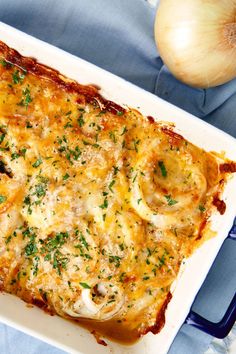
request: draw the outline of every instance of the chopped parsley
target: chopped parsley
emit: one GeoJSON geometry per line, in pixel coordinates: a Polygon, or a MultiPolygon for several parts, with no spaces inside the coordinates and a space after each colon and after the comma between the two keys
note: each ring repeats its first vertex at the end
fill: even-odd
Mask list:
{"type": "Polygon", "coordinates": [[[120,265],[121,259],[121,257],[117,256],[109,255],[109,263],[114,263],[114,264],[117,269],[120,265]]]}
{"type": "Polygon", "coordinates": [[[126,244],[123,243],[119,244],[119,247],[121,251],[124,251],[125,247],[125,245],[126,244]]]}
{"type": "Polygon", "coordinates": [[[126,127],[126,125],[123,129],[122,133],[119,135],[123,136],[128,130],[126,127]]]}
{"type": "Polygon", "coordinates": [[[17,84],[22,83],[25,77],[25,74],[20,72],[19,70],[15,70],[13,74],[12,75],[12,79],[14,84],[17,84]]]}
{"type": "Polygon", "coordinates": [[[69,237],[69,236],[68,232],[58,232],[60,233],[56,233],[53,237],[48,237],[48,239],[44,241],[43,239],[41,243],[43,245],[40,249],[40,253],[44,255],[44,261],[48,261],[52,264],[53,268],[57,271],[58,275],[61,275],[61,268],[66,269],[67,265],[69,261],[68,257],[65,257],[59,250],[66,242],[69,237]]]}
{"type": "Polygon", "coordinates": [[[114,193],[113,189],[112,188],[114,185],[115,184],[115,180],[112,180],[109,185],[108,187],[111,192],[114,193]]]}
{"type": "Polygon", "coordinates": [[[2,195],[0,195],[0,204],[4,203],[7,199],[7,197],[2,195]]]}
{"type": "Polygon", "coordinates": [[[124,272],[122,272],[119,278],[120,283],[121,282],[124,282],[125,276],[126,278],[126,273],[124,272]]]}
{"type": "Polygon", "coordinates": [[[24,159],[25,159],[25,155],[27,150],[26,148],[22,148],[20,151],[20,152],[24,159]]]}
{"type": "Polygon", "coordinates": [[[82,152],[81,151],[79,147],[80,146],[76,146],[74,150],[70,149],[68,146],[68,142],[64,134],[62,138],[57,137],[57,141],[60,146],[58,149],[59,152],[64,154],[67,160],[72,164],[73,164],[72,158],[73,159],[77,161],[81,155],[82,152]]]}
{"type": "Polygon", "coordinates": [[[108,206],[108,201],[106,197],[104,200],[104,203],[98,207],[102,208],[100,209],[106,209],[108,206]]]}
{"type": "Polygon", "coordinates": [[[39,167],[42,163],[42,160],[40,156],[39,158],[31,165],[35,168],[39,167]]]}
{"type": "Polygon", "coordinates": [[[34,260],[33,264],[34,262],[33,267],[33,274],[35,277],[38,273],[38,266],[40,258],[37,256],[35,256],[33,262],[34,260]]]}
{"type": "Polygon", "coordinates": [[[20,102],[17,104],[20,106],[25,106],[26,108],[27,109],[29,105],[30,102],[31,104],[32,100],[32,99],[29,88],[28,87],[26,88],[22,91],[22,94],[23,96],[20,102]]]}
{"type": "Polygon", "coordinates": [[[3,67],[7,67],[7,63],[8,64],[3,58],[2,60],[1,58],[0,63],[3,67]]]}
{"type": "Polygon", "coordinates": [[[74,126],[69,122],[67,122],[64,126],[65,129],[70,127],[71,128],[74,126]]]}
{"type": "Polygon", "coordinates": [[[58,275],[61,275],[61,268],[65,269],[67,268],[67,264],[69,261],[69,259],[68,258],[63,256],[60,251],[57,250],[54,254],[53,257],[53,264],[52,262],[53,268],[57,270],[58,275]]]}
{"type": "Polygon", "coordinates": [[[165,197],[169,206],[172,206],[178,203],[179,202],[175,200],[170,196],[172,195],[165,195],[165,197]]]}
{"type": "Polygon", "coordinates": [[[206,208],[204,206],[200,204],[199,207],[200,212],[202,212],[202,213],[206,211],[206,208]]]}
{"type": "Polygon", "coordinates": [[[50,237],[46,242],[45,245],[46,248],[49,252],[59,248],[63,245],[64,245],[69,236],[68,232],[58,232],[60,233],[56,233],[54,237],[50,237]]]}
{"type": "Polygon", "coordinates": [[[27,213],[31,215],[32,214],[31,201],[30,197],[28,194],[24,199],[23,203],[28,206],[27,213]]]}
{"type": "Polygon", "coordinates": [[[12,235],[11,235],[7,237],[5,241],[5,244],[11,243],[10,242],[12,238],[12,235]]]}
{"type": "Polygon", "coordinates": [[[35,195],[39,198],[44,197],[46,194],[46,185],[42,183],[41,184],[37,184],[35,187],[35,191],[34,195],[35,195]]]}
{"type": "Polygon", "coordinates": [[[84,282],[80,282],[79,284],[85,289],[91,289],[91,288],[88,284],[84,282]]]}
{"type": "Polygon", "coordinates": [[[21,156],[19,154],[15,152],[16,153],[12,153],[11,156],[11,161],[12,161],[19,158],[21,156]]]}
{"type": "Polygon", "coordinates": [[[89,245],[86,240],[83,234],[81,232],[80,234],[80,239],[79,239],[82,245],[88,250],[89,250],[89,245]]]}
{"type": "Polygon", "coordinates": [[[7,134],[3,133],[0,135],[0,145],[2,143],[6,135],[7,134]]]}
{"type": "Polygon", "coordinates": [[[25,248],[25,255],[28,257],[37,253],[38,251],[37,245],[36,244],[33,238],[30,242],[30,243],[27,244],[25,248]]]}
{"type": "Polygon", "coordinates": [[[112,131],[110,131],[109,134],[110,139],[115,143],[117,142],[115,135],[116,134],[112,131]]]}
{"type": "Polygon", "coordinates": [[[138,140],[134,140],[133,142],[134,146],[134,149],[137,153],[138,151],[138,146],[140,142],[139,138],[138,140]]]}
{"type": "Polygon", "coordinates": [[[158,164],[159,167],[162,175],[163,177],[167,177],[167,171],[163,161],[159,161],[158,164]]]}
{"type": "Polygon", "coordinates": [[[119,167],[116,166],[112,166],[112,167],[114,170],[114,176],[116,176],[120,170],[119,167]]]}
{"type": "Polygon", "coordinates": [[[159,257],[158,256],[159,260],[159,267],[162,267],[165,263],[165,259],[166,253],[165,251],[161,258],[159,257]]]}
{"type": "Polygon", "coordinates": [[[29,121],[27,121],[26,124],[26,128],[29,129],[33,127],[29,121]]]}
{"type": "Polygon", "coordinates": [[[63,180],[66,180],[70,177],[68,173],[67,173],[63,176],[63,180]]]}
{"type": "Polygon", "coordinates": [[[79,118],[77,120],[79,126],[82,127],[85,123],[85,122],[83,118],[83,114],[81,114],[79,118]]]}

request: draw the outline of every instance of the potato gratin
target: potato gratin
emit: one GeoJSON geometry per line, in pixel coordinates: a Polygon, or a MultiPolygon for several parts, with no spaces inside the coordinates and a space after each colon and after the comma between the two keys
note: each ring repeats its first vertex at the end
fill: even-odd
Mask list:
{"type": "Polygon", "coordinates": [[[156,333],[164,326],[166,307],[171,298],[170,288],[178,273],[182,260],[189,255],[204,238],[207,222],[212,212],[218,211],[223,214],[225,210],[225,204],[220,198],[227,176],[236,170],[236,164],[213,153],[206,152],[190,143],[173,131],[170,124],[157,122],[151,117],[144,117],[136,110],[122,107],[100,96],[97,89],[91,86],[83,86],[64,77],[56,71],[37,63],[34,59],[23,57],[0,41],[0,274],[0,290],[14,294],[28,303],[35,304],[49,312],[77,321],[91,330],[97,337],[102,336],[128,343],[133,341],[149,331],[156,333]]]}

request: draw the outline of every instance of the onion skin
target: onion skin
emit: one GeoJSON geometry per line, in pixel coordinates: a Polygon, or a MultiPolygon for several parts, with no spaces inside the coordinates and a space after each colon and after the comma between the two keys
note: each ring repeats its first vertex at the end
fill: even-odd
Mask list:
{"type": "Polygon", "coordinates": [[[236,0],[161,0],[157,12],[154,29],[155,33],[155,39],[160,56],[168,68],[176,78],[188,85],[199,88],[207,88],[217,86],[225,83],[236,77],[236,0]]]}

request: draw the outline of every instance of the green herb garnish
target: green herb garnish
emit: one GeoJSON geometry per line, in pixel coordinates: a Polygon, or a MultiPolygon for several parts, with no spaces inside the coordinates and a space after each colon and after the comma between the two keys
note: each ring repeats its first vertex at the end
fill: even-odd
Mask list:
{"type": "Polygon", "coordinates": [[[84,282],[80,282],[79,284],[85,289],[91,289],[91,288],[88,284],[84,282]]]}
{"type": "Polygon", "coordinates": [[[11,161],[12,161],[19,158],[21,156],[19,154],[15,152],[16,153],[12,153],[11,156],[11,161]]]}
{"type": "Polygon", "coordinates": [[[13,74],[12,75],[12,79],[14,84],[22,83],[25,77],[25,74],[20,72],[19,70],[15,70],[13,74]]]}
{"type": "Polygon", "coordinates": [[[22,91],[22,94],[23,96],[21,100],[18,104],[20,106],[25,106],[27,110],[29,103],[33,102],[32,101],[32,99],[29,88],[28,87],[22,91]]]}
{"type": "Polygon", "coordinates": [[[178,203],[179,202],[175,200],[170,196],[172,195],[165,195],[165,197],[169,206],[172,206],[178,203]]]}
{"type": "Polygon", "coordinates": [[[6,67],[8,63],[3,59],[2,60],[1,58],[0,63],[3,67],[6,67]]]}
{"type": "Polygon", "coordinates": [[[0,145],[2,143],[6,135],[5,133],[4,133],[0,135],[0,145]]]}
{"type": "Polygon", "coordinates": [[[104,200],[104,203],[98,207],[102,208],[100,209],[106,209],[108,206],[108,201],[106,197],[104,200]]]}
{"type": "Polygon", "coordinates": [[[40,156],[39,158],[31,165],[35,168],[39,167],[42,163],[42,160],[40,156]]]}
{"type": "Polygon", "coordinates": [[[206,209],[203,205],[199,205],[199,209],[202,213],[206,211],[206,209]]]}
{"type": "Polygon", "coordinates": [[[67,173],[63,176],[63,180],[66,180],[70,177],[68,173],[67,173]]]}
{"type": "Polygon", "coordinates": [[[158,164],[159,167],[162,175],[163,177],[167,177],[167,171],[163,161],[159,161],[158,164]]]}
{"type": "Polygon", "coordinates": [[[43,197],[46,195],[46,188],[45,184],[37,184],[35,187],[35,193],[34,193],[38,198],[43,197]]]}
{"type": "Polygon", "coordinates": [[[0,195],[0,204],[4,203],[7,199],[7,197],[2,195],[0,195]]]}
{"type": "Polygon", "coordinates": [[[113,131],[110,131],[109,134],[110,139],[115,143],[116,143],[116,139],[115,135],[113,131]]]}
{"type": "Polygon", "coordinates": [[[112,180],[108,187],[111,192],[114,192],[112,188],[114,186],[115,182],[115,180],[112,180]]]}
{"type": "Polygon", "coordinates": [[[83,118],[83,114],[81,114],[79,118],[77,120],[79,126],[82,127],[85,123],[85,122],[83,118]]]}
{"type": "Polygon", "coordinates": [[[35,254],[39,251],[38,250],[36,243],[33,241],[32,241],[26,245],[25,250],[25,254],[26,256],[30,256],[35,254]]]}
{"type": "Polygon", "coordinates": [[[123,129],[122,133],[119,135],[123,136],[128,130],[126,127],[126,125],[123,129]]]}
{"type": "Polygon", "coordinates": [[[109,263],[114,263],[116,268],[118,268],[120,265],[121,257],[117,256],[109,255],[109,263]]]}

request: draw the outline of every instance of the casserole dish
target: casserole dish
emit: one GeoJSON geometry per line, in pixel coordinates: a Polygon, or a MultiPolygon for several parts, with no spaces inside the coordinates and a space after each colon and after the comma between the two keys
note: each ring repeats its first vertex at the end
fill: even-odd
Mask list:
{"type": "MultiPolygon", "coordinates": [[[[208,242],[208,248],[202,247],[187,263],[186,270],[182,269],[181,275],[176,283],[173,299],[166,314],[166,326],[158,336],[148,335],[139,342],[131,347],[125,347],[111,342],[107,348],[98,347],[89,334],[76,326],[56,318],[51,319],[39,316],[37,310],[28,311],[27,315],[20,312],[20,308],[25,306],[14,298],[7,296],[2,296],[2,307],[7,311],[2,313],[2,319],[9,323],[14,323],[32,334],[36,335],[71,352],[79,352],[84,353],[96,350],[102,353],[108,352],[112,348],[115,353],[123,352],[138,353],[144,352],[153,353],[158,344],[160,354],[166,352],[175,334],[188,313],[191,303],[228,231],[235,213],[233,203],[235,178],[230,181],[225,192],[228,208],[226,214],[222,218],[215,217],[213,225],[216,230],[220,230],[216,238],[208,242]],[[20,322],[16,315],[16,307],[19,306],[19,317],[25,319],[20,322]],[[198,266],[199,260],[204,267],[199,271],[198,266]],[[189,286],[194,272],[194,283],[189,286]],[[29,325],[35,322],[39,325],[29,325]],[[15,311],[11,317],[11,310],[15,311]],[[90,341],[92,346],[87,346],[90,341]],[[64,334],[69,333],[67,338],[64,334]],[[181,308],[181,313],[177,310],[181,308]],[[51,325],[48,321],[53,321],[51,325]]],[[[126,104],[139,109],[142,113],[156,117],[157,113],[161,119],[176,123],[177,131],[197,145],[206,149],[220,152],[224,150],[230,159],[235,159],[235,140],[223,133],[195,119],[183,112],[149,94],[104,71],[41,42],[20,33],[2,24],[0,35],[0,39],[10,46],[20,51],[23,55],[36,57],[38,61],[59,70],[63,74],[76,80],[83,84],[94,84],[102,87],[101,94],[107,98],[121,104],[126,104]],[[186,125],[187,120],[190,124],[186,125]]]]}

